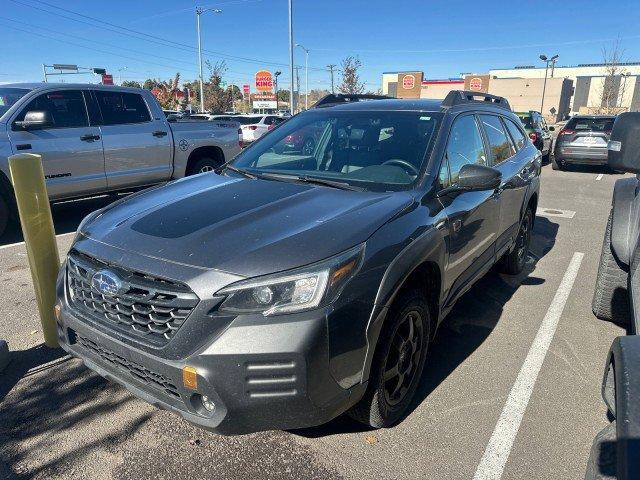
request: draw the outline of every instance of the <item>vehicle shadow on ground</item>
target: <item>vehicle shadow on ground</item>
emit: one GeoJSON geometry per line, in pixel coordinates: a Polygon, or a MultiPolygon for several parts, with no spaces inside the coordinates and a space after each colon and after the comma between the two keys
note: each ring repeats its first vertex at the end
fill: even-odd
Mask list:
{"type": "MultiPolygon", "coordinates": [[[[434,390],[467,358],[488,338],[500,319],[504,307],[521,285],[541,285],[545,280],[533,275],[538,261],[552,249],[556,238],[559,226],[545,217],[538,216],[535,223],[529,257],[525,269],[520,275],[512,277],[492,271],[480,280],[460,299],[441,325],[433,342],[421,381],[413,402],[405,418],[411,414],[425,399],[434,390]]],[[[309,438],[314,438],[344,433],[366,432],[371,429],[351,419],[345,414],[326,424],[311,428],[292,431],[292,433],[309,438]]]]}
{"type": "Polygon", "coordinates": [[[11,360],[4,372],[0,373],[0,473],[7,479],[31,478],[46,471],[48,475],[55,475],[71,459],[105,446],[116,445],[133,434],[150,418],[150,414],[133,418],[107,436],[80,441],[70,449],[56,448],[56,441],[65,437],[72,437],[79,426],[104,417],[134,399],[131,395],[123,398],[119,387],[85,368],[81,362],[68,356],[62,349],[50,349],[42,344],[25,350],[11,352],[11,360]],[[23,465],[34,451],[47,451],[47,458],[38,462],[38,466],[27,471],[23,465]]]}
{"type": "MultiPolygon", "coordinates": [[[[107,205],[121,197],[118,195],[105,195],[83,199],[73,200],[52,204],[51,208],[55,231],[57,235],[74,232],[84,217],[90,213],[107,205]]],[[[0,238],[0,246],[24,241],[19,224],[15,224],[10,226],[8,231],[3,234],[0,238]]]]}

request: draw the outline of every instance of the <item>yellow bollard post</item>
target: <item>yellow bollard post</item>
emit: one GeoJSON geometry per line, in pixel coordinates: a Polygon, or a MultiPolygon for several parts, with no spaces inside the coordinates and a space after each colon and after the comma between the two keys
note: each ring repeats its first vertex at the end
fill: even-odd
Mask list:
{"type": "Polygon", "coordinates": [[[60,266],[59,257],[54,228],[41,159],[41,155],[29,154],[18,154],[9,157],[9,167],[14,190],[23,234],[24,238],[42,326],[46,345],[52,348],[59,348],[54,313],[56,278],[60,266]]]}

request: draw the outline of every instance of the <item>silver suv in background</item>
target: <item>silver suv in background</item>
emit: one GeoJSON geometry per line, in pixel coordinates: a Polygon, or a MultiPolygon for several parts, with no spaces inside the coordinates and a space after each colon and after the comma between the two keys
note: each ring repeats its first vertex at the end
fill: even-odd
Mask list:
{"type": "Polygon", "coordinates": [[[558,134],[555,146],[552,166],[553,170],[564,170],[569,164],[607,166],[608,151],[607,146],[616,116],[591,116],[579,115],[571,118],[558,134]]]}
{"type": "Polygon", "coordinates": [[[53,201],[139,188],[196,173],[209,171],[231,159],[240,151],[239,123],[229,121],[207,122],[168,122],[160,106],[149,90],[86,84],[60,84],[34,83],[30,84],[9,84],[0,86],[0,235],[5,230],[10,220],[15,217],[15,202],[8,169],[8,156],[18,153],[36,153],[42,155],[49,199],[53,201]]]}

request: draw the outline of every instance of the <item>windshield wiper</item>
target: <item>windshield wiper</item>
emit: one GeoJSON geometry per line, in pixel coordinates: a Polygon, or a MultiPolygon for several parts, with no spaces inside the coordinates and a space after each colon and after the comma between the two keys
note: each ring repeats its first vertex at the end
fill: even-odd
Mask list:
{"type": "Polygon", "coordinates": [[[348,183],[315,177],[311,177],[307,175],[302,175],[302,176],[287,174],[261,172],[259,175],[260,178],[270,179],[284,181],[291,181],[326,186],[345,190],[358,191],[364,191],[363,188],[352,185],[348,183]]]}
{"type": "Polygon", "coordinates": [[[224,165],[224,169],[228,169],[241,175],[242,175],[247,178],[252,179],[256,179],[259,177],[258,176],[248,172],[248,171],[241,169],[240,169],[229,164],[225,164],[227,165],[224,165]]]}

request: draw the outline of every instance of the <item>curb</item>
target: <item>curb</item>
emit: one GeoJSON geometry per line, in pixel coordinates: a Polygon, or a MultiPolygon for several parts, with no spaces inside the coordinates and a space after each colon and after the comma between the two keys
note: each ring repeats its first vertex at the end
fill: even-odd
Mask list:
{"type": "Polygon", "coordinates": [[[0,340],[0,372],[2,372],[9,363],[10,361],[10,355],[7,342],[3,340],[0,340]]]}

